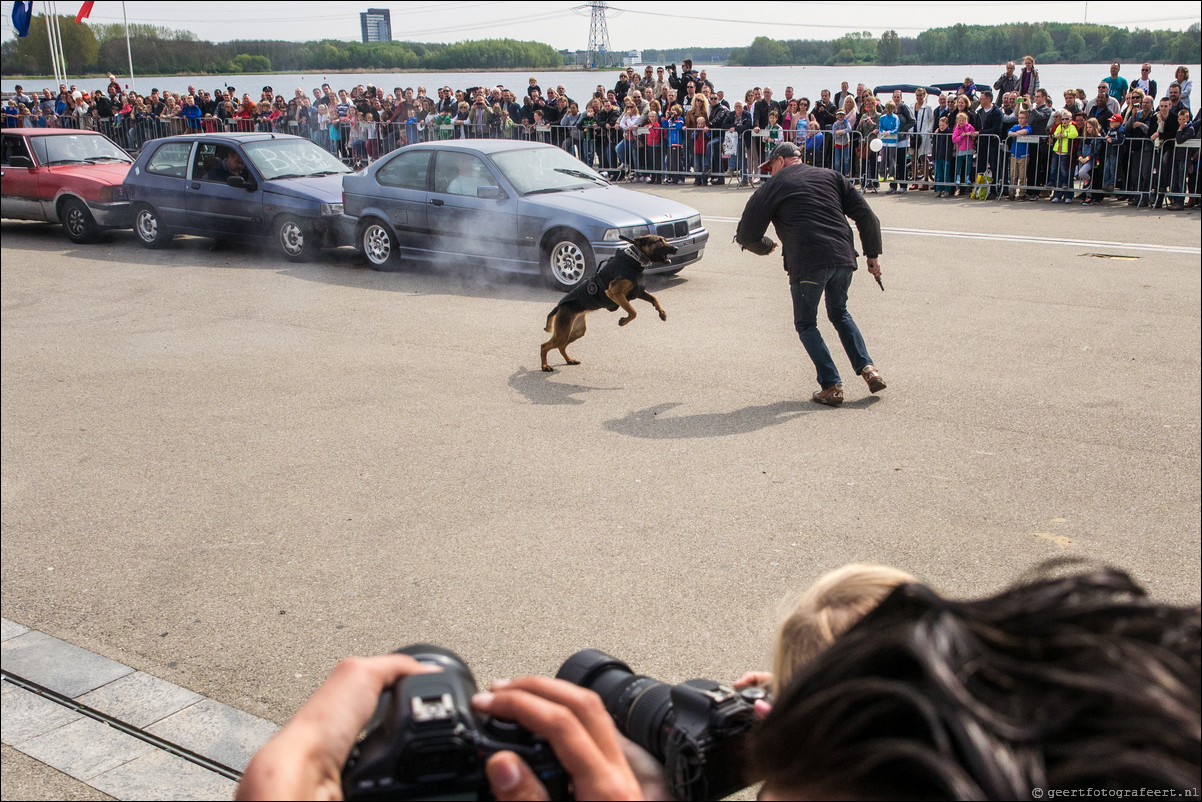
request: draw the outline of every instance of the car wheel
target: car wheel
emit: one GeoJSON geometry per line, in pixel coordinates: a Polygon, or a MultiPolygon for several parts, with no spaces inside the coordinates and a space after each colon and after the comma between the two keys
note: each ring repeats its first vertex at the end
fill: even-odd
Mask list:
{"type": "Polygon", "coordinates": [[[390,229],[383,222],[373,219],[361,227],[358,243],[364,256],[373,270],[387,270],[397,261],[397,241],[390,229]]]}
{"type": "Polygon", "coordinates": [[[315,250],[315,238],[311,228],[300,219],[290,216],[284,216],[277,221],[275,229],[275,239],[285,257],[292,261],[307,261],[315,250]]]}
{"type": "Polygon", "coordinates": [[[554,288],[565,292],[577,286],[595,271],[595,260],[591,247],[580,235],[572,231],[559,231],[549,238],[543,254],[543,273],[548,283],[554,288]]]}
{"type": "Polygon", "coordinates": [[[59,218],[69,239],[75,243],[85,243],[93,241],[99,235],[100,229],[95,223],[90,212],[82,201],[77,198],[66,198],[60,209],[59,218]]]}
{"type": "Polygon", "coordinates": [[[172,232],[163,225],[159,216],[152,206],[143,204],[136,208],[134,214],[134,228],[140,244],[151,249],[159,249],[168,245],[172,238],[172,232]]]}

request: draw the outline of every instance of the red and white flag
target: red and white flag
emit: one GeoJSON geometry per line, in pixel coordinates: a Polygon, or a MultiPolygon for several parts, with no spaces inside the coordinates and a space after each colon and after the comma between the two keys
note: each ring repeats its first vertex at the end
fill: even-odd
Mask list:
{"type": "Polygon", "coordinates": [[[79,23],[88,18],[92,10],[94,4],[94,0],[87,0],[82,5],[82,6],[76,17],[76,22],[79,23]]]}

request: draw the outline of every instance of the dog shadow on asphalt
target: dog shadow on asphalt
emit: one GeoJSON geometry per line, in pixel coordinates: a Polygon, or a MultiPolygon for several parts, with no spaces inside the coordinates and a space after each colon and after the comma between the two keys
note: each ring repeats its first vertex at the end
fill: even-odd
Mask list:
{"type": "Polygon", "coordinates": [[[584,385],[570,384],[552,380],[555,375],[541,370],[532,371],[522,367],[510,376],[508,382],[510,386],[522,394],[533,405],[580,405],[586,403],[584,398],[575,397],[589,392],[622,390],[622,387],[593,387],[584,385]]]}
{"type": "MultiPolygon", "coordinates": [[[[836,411],[819,406],[808,400],[788,400],[771,404],[750,406],[722,413],[705,413],[693,415],[673,416],[663,414],[682,404],[673,402],[664,403],[629,413],[622,418],[603,422],[604,428],[618,434],[646,439],[679,439],[719,437],[752,433],[773,426],[779,425],[810,414],[831,413],[836,411]]],[[[842,409],[868,408],[878,401],[879,397],[867,397],[843,404],[842,409]]]]}

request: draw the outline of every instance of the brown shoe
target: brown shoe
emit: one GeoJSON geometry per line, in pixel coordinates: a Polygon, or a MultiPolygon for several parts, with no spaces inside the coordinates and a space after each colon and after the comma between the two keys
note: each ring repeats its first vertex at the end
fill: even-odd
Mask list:
{"type": "Polygon", "coordinates": [[[870,364],[861,371],[861,374],[867,383],[871,393],[875,394],[886,388],[887,386],[880,373],[874,366],[870,364]]]}
{"type": "Polygon", "coordinates": [[[840,406],[844,401],[843,388],[841,382],[819,391],[815,391],[812,396],[812,400],[818,403],[835,407],[840,406]]]}

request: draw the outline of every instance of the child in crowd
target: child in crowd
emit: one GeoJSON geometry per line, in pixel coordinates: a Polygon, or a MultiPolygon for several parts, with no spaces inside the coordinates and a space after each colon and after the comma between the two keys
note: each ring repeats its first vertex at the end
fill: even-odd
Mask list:
{"type": "Polygon", "coordinates": [[[366,157],[369,164],[375,161],[379,156],[379,125],[373,112],[368,112],[363,123],[366,157]]]}
{"type": "Polygon", "coordinates": [[[1178,128],[1175,139],[1178,146],[1174,150],[1174,158],[1170,180],[1170,192],[1166,209],[1177,211],[1184,209],[1186,182],[1189,171],[1189,159],[1192,154],[1197,158],[1198,151],[1180,146],[1190,140],[1199,138],[1198,126],[1193,122],[1188,108],[1182,108],[1177,112],[1178,128]]]}
{"type": "Polygon", "coordinates": [[[704,115],[698,115],[695,121],[696,130],[693,137],[693,167],[695,175],[694,186],[704,186],[708,185],[709,157],[707,137],[708,133],[708,121],[704,115]]]}
{"type": "Polygon", "coordinates": [[[782,141],[782,128],[779,122],[779,113],[774,109],[769,112],[768,121],[768,126],[765,130],[764,152],[768,153],[778,144],[782,141]]]}
{"type": "Polygon", "coordinates": [[[1073,114],[1065,109],[1060,115],[1052,134],[1052,150],[1051,185],[1056,188],[1051,199],[1053,203],[1067,203],[1071,193],[1068,191],[1072,184],[1071,154],[1074,144],[1073,140],[1079,137],[1078,129],[1073,123],[1073,114]]]}
{"type": "MultiPolygon", "coordinates": [[[[884,114],[879,118],[878,127],[883,146],[882,151],[884,163],[884,176],[888,179],[892,179],[895,168],[896,148],[898,139],[899,119],[895,113],[896,107],[892,101],[887,101],[884,106],[884,114]]],[[[889,189],[886,194],[896,194],[897,190],[896,187],[889,189]]]]}
{"type": "Polygon", "coordinates": [[[938,126],[936,134],[933,138],[933,157],[935,168],[936,193],[935,197],[940,198],[949,197],[952,193],[953,158],[956,149],[949,126],[949,118],[946,114],[938,117],[938,126]]]}
{"type": "Polygon", "coordinates": [[[867,564],[852,564],[826,573],[801,595],[782,622],[777,639],[773,672],[748,672],[735,683],[736,688],[755,686],[767,688],[778,695],[804,667],[875,608],[900,585],[919,582],[912,575],[891,567],[867,564]]]}
{"type": "Polygon", "coordinates": [[[1104,166],[1102,187],[1104,192],[1112,192],[1117,182],[1117,172],[1121,147],[1126,138],[1126,133],[1123,125],[1124,119],[1122,115],[1116,114],[1109,119],[1109,129],[1106,135],[1106,152],[1104,166]]]}
{"type": "Polygon", "coordinates": [[[864,164],[864,189],[877,193],[879,186],[877,178],[877,154],[871,150],[871,142],[878,137],[879,131],[875,100],[869,95],[865,97],[863,108],[859,116],[856,127],[861,140],[859,157],[864,164]]]}
{"type": "Polygon", "coordinates": [[[1008,194],[1003,196],[1013,200],[1026,200],[1027,173],[1029,144],[1020,141],[1020,137],[1031,136],[1031,128],[1029,124],[1029,112],[1025,109],[1019,109],[1017,117],[1017,124],[1011,127],[1008,132],[1010,163],[1011,186],[1008,194]]]}
{"type": "Polygon", "coordinates": [[[808,124],[807,137],[804,144],[804,160],[806,164],[822,166],[823,156],[823,150],[824,136],[817,121],[811,120],[808,124]]]}
{"type": "Polygon", "coordinates": [[[956,125],[952,135],[956,155],[955,172],[955,180],[956,190],[951,194],[963,196],[969,194],[970,186],[973,182],[973,167],[974,147],[976,128],[972,126],[966,113],[960,112],[956,118],[956,125]]]}
{"type": "Polygon", "coordinates": [[[665,183],[672,184],[684,184],[683,176],[684,160],[683,134],[684,124],[682,107],[676,103],[670,108],[670,116],[663,121],[662,125],[666,132],[668,143],[668,165],[667,169],[668,177],[665,183]]]}
{"type": "Polygon", "coordinates": [[[648,114],[644,164],[649,170],[650,183],[659,184],[663,183],[663,173],[664,157],[662,144],[664,140],[664,130],[661,125],[659,114],[652,110],[648,114]]]}
{"type": "Polygon", "coordinates": [[[841,110],[836,112],[836,121],[832,127],[833,143],[833,169],[842,175],[846,176],[850,170],[851,154],[850,134],[852,127],[847,120],[845,111],[841,110]]]}
{"type": "MultiPolygon", "coordinates": [[[[1095,166],[1102,156],[1105,142],[1101,135],[1100,124],[1096,118],[1090,117],[1084,123],[1084,136],[1077,158],[1076,176],[1081,182],[1081,189],[1088,190],[1092,186],[1095,166]]],[[[1086,191],[1082,205],[1092,205],[1094,198],[1094,193],[1086,191]]]]}

